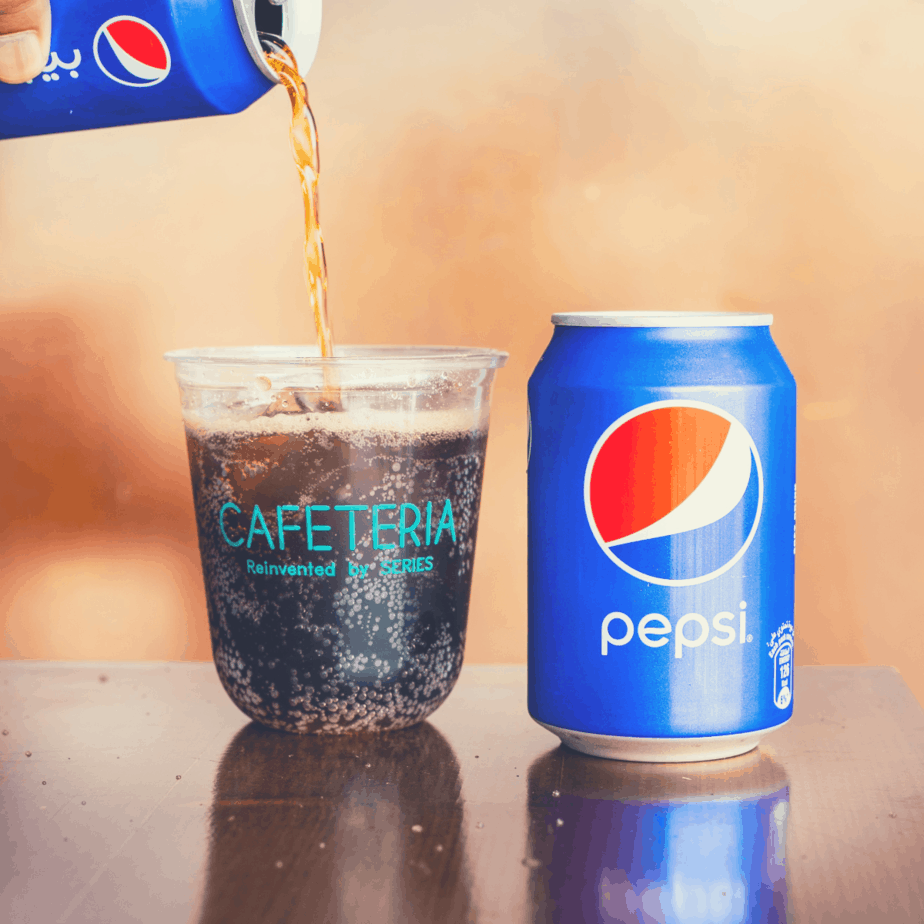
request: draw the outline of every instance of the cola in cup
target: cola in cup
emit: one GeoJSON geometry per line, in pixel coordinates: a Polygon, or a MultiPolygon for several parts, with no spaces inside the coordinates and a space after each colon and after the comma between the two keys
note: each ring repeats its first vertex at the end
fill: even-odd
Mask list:
{"type": "Polygon", "coordinates": [[[245,714],[270,727],[298,733],[340,733],[400,728],[419,722],[437,708],[453,687],[462,663],[494,370],[506,362],[505,353],[477,348],[339,348],[337,358],[322,358],[306,347],[253,347],[184,350],[170,353],[180,387],[215,665],[227,693],[245,714]]]}

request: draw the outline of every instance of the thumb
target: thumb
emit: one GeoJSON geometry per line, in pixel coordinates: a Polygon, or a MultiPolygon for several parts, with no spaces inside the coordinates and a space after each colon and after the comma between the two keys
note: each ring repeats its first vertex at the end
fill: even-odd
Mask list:
{"type": "Polygon", "coordinates": [[[0,0],[0,81],[7,83],[21,83],[36,77],[42,70],[49,56],[51,24],[51,13],[49,0],[0,0]]]}

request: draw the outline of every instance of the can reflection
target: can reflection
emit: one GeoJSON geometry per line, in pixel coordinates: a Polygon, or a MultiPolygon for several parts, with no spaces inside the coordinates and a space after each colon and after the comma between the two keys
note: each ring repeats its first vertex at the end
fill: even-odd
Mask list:
{"type": "Polygon", "coordinates": [[[264,920],[300,920],[329,924],[393,924],[468,921],[470,906],[461,836],[463,818],[458,761],[449,743],[428,723],[385,735],[328,737],[286,735],[252,723],[240,731],[227,747],[218,770],[211,816],[211,848],[199,924],[231,924],[264,920]]]}
{"type": "Polygon", "coordinates": [[[625,764],[587,757],[561,748],[540,758],[529,771],[532,885],[537,920],[566,924],[650,924],[775,924],[786,921],[785,842],[789,806],[788,781],[783,767],[758,751],[737,758],[698,764],[625,764]]]}

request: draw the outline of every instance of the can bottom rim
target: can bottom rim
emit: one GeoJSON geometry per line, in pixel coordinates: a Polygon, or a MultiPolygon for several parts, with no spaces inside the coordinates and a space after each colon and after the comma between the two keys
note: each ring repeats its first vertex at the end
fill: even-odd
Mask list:
{"type": "Polygon", "coordinates": [[[678,763],[716,760],[738,756],[754,749],[765,736],[783,727],[790,719],[782,723],[765,729],[728,735],[680,738],[649,738],[602,735],[560,728],[537,720],[539,724],[560,738],[565,746],[589,755],[614,760],[656,763],[678,763]]]}

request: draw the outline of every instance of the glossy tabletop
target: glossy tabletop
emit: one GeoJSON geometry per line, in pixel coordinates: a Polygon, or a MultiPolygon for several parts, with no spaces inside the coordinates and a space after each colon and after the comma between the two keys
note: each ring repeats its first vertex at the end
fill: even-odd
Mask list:
{"type": "Polygon", "coordinates": [[[0,662],[0,921],[23,922],[376,922],[673,922],[717,924],[748,921],[924,922],[924,713],[896,672],[884,667],[813,667],[797,669],[795,719],[749,756],[704,764],[660,765],[609,762],[566,751],[525,713],[525,667],[468,666],[449,700],[424,725],[376,737],[299,738],[252,725],[226,698],[210,663],[87,664],[0,662]]]}

